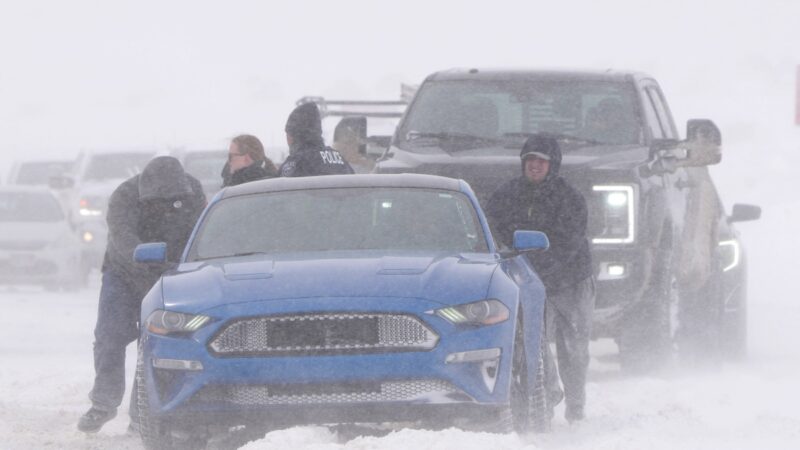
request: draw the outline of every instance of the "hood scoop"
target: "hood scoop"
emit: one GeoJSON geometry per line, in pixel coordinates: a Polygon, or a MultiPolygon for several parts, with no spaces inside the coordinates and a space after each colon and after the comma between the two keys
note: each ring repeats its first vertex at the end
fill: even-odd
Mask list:
{"type": "Polygon", "coordinates": [[[226,263],[223,268],[225,278],[232,281],[241,280],[266,279],[271,278],[274,273],[274,260],[259,260],[257,261],[249,261],[226,263]]]}
{"type": "Polygon", "coordinates": [[[380,275],[415,275],[424,273],[433,261],[433,257],[411,257],[387,256],[380,259],[380,268],[377,273],[380,275]]]}

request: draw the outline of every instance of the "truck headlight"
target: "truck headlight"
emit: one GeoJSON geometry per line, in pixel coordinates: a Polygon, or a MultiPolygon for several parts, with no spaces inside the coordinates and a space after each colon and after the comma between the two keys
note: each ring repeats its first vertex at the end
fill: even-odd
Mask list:
{"type": "Polygon", "coordinates": [[[735,239],[732,240],[720,241],[718,245],[719,249],[722,268],[723,272],[729,271],[737,266],[740,260],[740,243],[735,239]]]}
{"type": "Polygon", "coordinates": [[[470,303],[438,309],[432,312],[438,316],[456,325],[490,325],[499,323],[508,319],[509,315],[509,310],[501,301],[494,299],[489,299],[470,303]]]}
{"type": "Polygon", "coordinates": [[[155,310],[147,319],[145,324],[148,331],[156,334],[163,335],[194,332],[210,322],[212,318],[202,315],[195,315],[163,310],[155,310]]]}
{"type": "Polygon", "coordinates": [[[594,185],[593,190],[600,199],[601,221],[601,228],[598,234],[593,237],[592,242],[596,244],[625,244],[634,242],[635,236],[635,207],[634,188],[630,185],[594,185]]]}

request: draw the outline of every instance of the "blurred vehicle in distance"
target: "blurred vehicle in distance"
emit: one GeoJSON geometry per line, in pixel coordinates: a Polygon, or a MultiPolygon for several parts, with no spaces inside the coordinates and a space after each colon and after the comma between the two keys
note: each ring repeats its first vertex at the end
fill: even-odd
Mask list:
{"type": "Polygon", "coordinates": [[[105,216],[108,200],[113,191],[125,180],[139,173],[156,154],[156,150],[139,150],[107,151],[84,151],[79,154],[72,173],[58,177],[51,177],[50,187],[58,190],[62,201],[65,205],[68,218],[73,224],[82,244],[82,263],[87,271],[93,268],[100,268],[105,250],[107,230],[105,216]]]}
{"type": "Polygon", "coordinates": [[[67,290],[73,290],[85,285],[87,275],[81,262],[81,246],[72,224],[67,219],[58,200],[49,189],[37,187],[13,187],[5,186],[0,189],[0,284],[28,284],[41,285],[48,289],[63,288],[67,290]]]}
{"type": "Polygon", "coordinates": [[[209,200],[222,188],[222,181],[221,172],[227,161],[228,153],[226,149],[216,150],[182,150],[176,150],[171,152],[171,156],[176,157],[181,163],[185,171],[200,181],[207,199],[209,200]]]}
{"type": "Polygon", "coordinates": [[[33,185],[44,186],[48,185],[52,176],[58,176],[67,174],[73,169],[74,161],[66,160],[42,160],[38,161],[17,161],[13,165],[6,183],[10,185],[33,185]]]}

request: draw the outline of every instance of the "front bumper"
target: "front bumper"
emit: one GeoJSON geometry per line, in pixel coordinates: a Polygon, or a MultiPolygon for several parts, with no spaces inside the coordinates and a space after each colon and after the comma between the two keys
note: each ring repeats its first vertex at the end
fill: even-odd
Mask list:
{"type": "Polygon", "coordinates": [[[447,418],[467,417],[507,405],[509,388],[515,316],[497,325],[475,328],[458,328],[441,318],[426,312],[443,306],[436,303],[417,300],[377,299],[340,299],[298,299],[227,305],[203,313],[216,319],[327,312],[371,312],[414,315],[439,336],[436,346],[430,350],[387,353],[289,356],[214,357],[207,344],[227,322],[220,319],[187,337],[166,337],[145,332],[142,344],[151,414],[172,420],[211,423],[248,419],[271,420],[291,419],[294,424],[355,421],[368,422],[423,420],[431,415],[425,411],[447,410],[447,418]],[[499,347],[501,356],[493,362],[446,363],[447,356],[454,353],[499,347]],[[202,370],[170,370],[154,368],[154,358],[197,361],[202,365],[202,370]],[[493,377],[487,381],[489,370],[493,377]]]}
{"type": "Polygon", "coordinates": [[[592,249],[592,256],[596,281],[596,301],[594,314],[593,333],[594,337],[614,337],[618,334],[619,326],[627,309],[641,301],[652,277],[653,263],[653,252],[648,248],[632,247],[606,248],[596,245],[592,249]]]}

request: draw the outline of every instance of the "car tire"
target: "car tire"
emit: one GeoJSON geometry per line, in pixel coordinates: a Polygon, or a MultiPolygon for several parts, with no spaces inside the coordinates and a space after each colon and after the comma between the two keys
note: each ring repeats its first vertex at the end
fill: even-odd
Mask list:
{"type": "Polygon", "coordinates": [[[146,450],[167,450],[205,448],[206,440],[199,437],[183,440],[175,439],[170,424],[150,414],[150,406],[147,388],[147,372],[144,366],[144,357],[141,342],[138,347],[138,353],[136,371],[136,398],[139,415],[139,432],[146,450]]]}
{"type": "Polygon", "coordinates": [[[543,358],[545,341],[544,336],[544,326],[541,327],[542,333],[540,340],[540,350],[538,354],[537,370],[534,375],[536,379],[533,391],[528,386],[528,366],[526,358],[524,335],[521,321],[517,326],[512,359],[512,368],[510,388],[510,403],[509,407],[511,419],[510,424],[512,429],[518,433],[523,434],[528,432],[543,433],[550,430],[551,415],[547,409],[545,384],[544,363],[543,358]]]}

